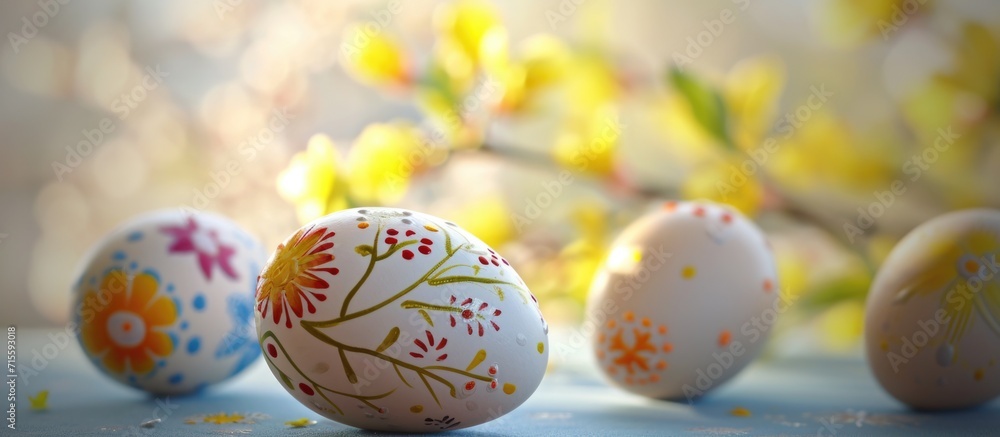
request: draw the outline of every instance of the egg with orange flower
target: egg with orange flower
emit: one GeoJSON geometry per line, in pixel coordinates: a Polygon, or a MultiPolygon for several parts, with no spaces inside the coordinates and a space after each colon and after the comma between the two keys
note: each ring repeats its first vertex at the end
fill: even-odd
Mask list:
{"type": "Polygon", "coordinates": [[[507,260],[476,237],[451,222],[422,213],[392,208],[364,208],[340,211],[307,224],[278,246],[261,273],[256,301],[256,325],[264,357],[273,374],[296,400],[323,416],[348,425],[373,430],[403,432],[434,432],[459,429],[487,422],[513,410],[532,394],[544,374],[548,358],[547,327],[535,298],[507,260]]]}
{"type": "Polygon", "coordinates": [[[74,285],[73,325],[83,351],[98,369],[118,382],[156,394],[177,394],[194,392],[239,373],[261,355],[254,335],[252,309],[258,271],[265,261],[265,251],[253,237],[230,220],[216,215],[165,209],[133,219],[110,233],[91,250],[74,285]]]}
{"type": "Polygon", "coordinates": [[[788,303],[780,298],[774,259],[763,233],[755,224],[729,206],[707,202],[668,202],[627,227],[616,240],[592,284],[583,331],[592,335],[597,364],[608,380],[627,391],[653,398],[694,401],[732,378],[759,353],[779,314],[787,308],[788,303]]]}
{"type": "Polygon", "coordinates": [[[875,377],[886,391],[902,402],[918,409],[945,410],[977,406],[1000,396],[1000,265],[997,260],[1000,250],[1000,211],[993,209],[972,209],[945,214],[918,226],[899,242],[880,268],[869,293],[866,306],[865,337],[868,363],[875,377]]]}

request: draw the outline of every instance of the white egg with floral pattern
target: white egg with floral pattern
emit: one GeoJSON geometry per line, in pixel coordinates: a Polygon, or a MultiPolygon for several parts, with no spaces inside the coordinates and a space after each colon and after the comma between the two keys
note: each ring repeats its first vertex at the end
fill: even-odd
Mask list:
{"type": "Polygon", "coordinates": [[[533,393],[543,377],[548,360],[547,327],[534,297],[508,262],[484,243],[452,223],[426,214],[399,209],[373,207],[340,211],[308,223],[279,246],[262,272],[257,295],[256,318],[259,340],[270,369],[292,396],[309,408],[334,421],[369,430],[408,432],[432,432],[460,429],[493,420],[515,409],[533,393]]]}
{"type": "Polygon", "coordinates": [[[1000,250],[1000,211],[992,209],[971,209],[944,214],[917,227],[900,241],[880,267],[867,298],[865,321],[865,337],[868,363],[875,377],[886,391],[903,403],[922,410],[947,410],[973,407],[1000,397],[1000,266],[997,261],[1000,250]]]}
{"type": "Polygon", "coordinates": [[[252,236],[228,219],[213,214],[164,210],[137,217],[114,230],[96,245],[84,259],[82,270],[74,287],[73,325],[84,352],[97,368],[121,383],[156,394],[181,394],[195,392],[236,375],[262,355],[254,336],[252,311],[257,275],[266,258],[264,249],[252,236]]]}
{"type": "Polygon", "coordinates": [[[593,341],[597,364],[609,381],[628,391],[652,398],[694,401],[728,381],[749,364],[762,349],[779,313],[787,308],[787,303],[780,299],[773,256],[763,233],[753,222],[729,206],[708,202],[670,202],[630,224],[617,238],[607,259],[594,279],[587,305],[587,320],[596,325],[593,341]]]}

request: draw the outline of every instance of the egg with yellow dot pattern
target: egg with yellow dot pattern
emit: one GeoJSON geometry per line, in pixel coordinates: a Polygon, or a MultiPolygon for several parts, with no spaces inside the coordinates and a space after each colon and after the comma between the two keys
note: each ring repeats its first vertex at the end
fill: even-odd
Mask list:
{"type": "Polygon", "coordinates": [[[617,239],[594,280],[587,306],[587,323],[594,331],[593,342],[597,365],[611,382],[631,392],[654,398],[693,401],[732,378],[759,353],[779,314],[787,308],[787,302],[780,299],[774,259],[763,233],[755,224],[728,206],[707,202],[676,202],[670,201],[628,226],[617,239]]]}

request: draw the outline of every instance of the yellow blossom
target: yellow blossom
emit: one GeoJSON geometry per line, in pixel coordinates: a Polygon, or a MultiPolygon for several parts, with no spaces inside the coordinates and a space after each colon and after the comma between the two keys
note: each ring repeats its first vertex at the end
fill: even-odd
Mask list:
{"type": "Polygon", "coordinates": [[[602,176],[610,175],[615,169],[615,159],[619,140],[623,127],[619,121],[617,111],[610,108],[605,109],[581,116],[571,118],[557,135],[552,152],[555,159],[561,166],[576,172],[582,172],[602,176]]]}
{"type": "Polygon", "coordinates": [[[360,81],[375,86],[399,86],[408,85],[411,80],[409,60],[401,44],[384,30],[374,35],[366,31],[364,26],[360,25],[347,26],[343,37],[345,42],[341,54],[341,60],[347,71],[360,81]]]}
{"type": "Polygon", "coordinates": [[[416,127],[406,123],[373,124],[366,127],[354,142],[348,154],[346,164],[348,185],[351,199],[359,204],[374,205],[389,204],[400,200],[408,188],[412,175],[424,166],[433,152],[422,140],[421,132],[416,127]]]}
{"type": "Polygon", "coordinates": [[[932,9],[932,0],[919,1],[903,0],[823,0],[820,4],[822,8],[820,12],[820,28],[826,40],[838,46],[853,46],[876,38],[887,39],[916,16],[932,9]]]}
{"type": "Polygon", "coordinates": [[[510,211],[503,199],[495,196],[488,196],[465,204],[451,215],[454,222],[480,239],[489,246],[498,248],[509,241],[514,237],[515,233],[510,211]]]}
{"type": "Polygon", "coordinates": [[[754,173],[746,173],[741,166],[742,162],[747,159],[745,155],[738,155],[726,159],[714,160],[695,168],[682,184],[681,193],[683,198],[690,200],[706,199],[730,205],[749,217],[755,217],[763,203],[764,193],[764,188],[754,169],[754,173]]]}
{"type": "Polygon", "coordinates": [[[458,47],[461,54],[467,58],[472,65],[478,65],[482,62],[496,62],[494,58],[506,56],[506,43],[500,40],[507,37],[501,26],[500,19],[497,12],[492,5],[480,0],[460,0],[440,5],[434,15],[434,23],[440,38],[458,47]]]}
{"type": "Polygon", "coordinates": [[[343,174],[338,167],[342,160],[330,138],[324,135],[315,135],[309,140],[306,150],[294,155],[288,167],[278,175],[278,190],[280,195],[295,205],[298,218],[301,222],[308,222],[329,212],[347,208],[349,203],[347,197],[347,189],[343,174]]]}

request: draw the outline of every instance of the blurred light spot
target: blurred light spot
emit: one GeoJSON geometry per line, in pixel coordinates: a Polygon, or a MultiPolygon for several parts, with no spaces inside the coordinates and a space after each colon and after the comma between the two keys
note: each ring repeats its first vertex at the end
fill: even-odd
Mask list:
{"type": "Polygon", "coordinates": [[[151,101],[145,110],[129,119],[129,129],[134,131],[137,138],[135,144],[142,152],[149,162],[157,166],[164,166],[178,161],[183,155],[189,144],[188,133],[188,126],[179,119],[179,110],[168,104],[161,104],[157,101],[151,101]]]}
{"type": "Polygon", "coordinates": [[[226,145],[237,144],[246,139],[247,135],[258,130],[264,123],[259,121],[263,120],[261,105],[252,97],[244,86],[238,83],[226,83],[212,88],[205,95],[199,109],[199,114],[204,125],[218,135],[221,142],[226,145]]]}
{"type": "Polygon", "coordinates": [[[44,234],[60,238],[71,238],[76,234],[85,232],[90,222],[90,209],[82,193],[73,185],[66,183],[59,183],[53,182],[41,189],[35,201],[35,213],[38,220],[39,226],[44,234]],[[73,220],[66,220],[71,216],[73,220]]]}
{"type": "Polygon", "coordinates": [[[289,61],[282,56],[280,47],[276,47],[271,41],[260,41],[255,43],[246,50],[241,59],[240,68],[242,79],[251,87],[266,94],[273,94],[289,76],[290,72],[289,61]]]}
{"type": "Polygon", "coordinates": [[[116,142],[103,146],[93,157],[92,174],[98,186],[108,197],[117,198],[125,198],[137,192],[145,185],[147,172],[147,164],[140,154],[131,146],[123,142],[116,142]]]}
{"type": "Polygon", "coordinates": [[[62,325],[69,321],[72,294],[70,289],[74,279],[72,275],[77,270],[72,267],[78,265],[84,254],[84,248],[82,244],[74,245],[71,240],[50,236],[45,236],[36,244],[32,254],[28,280],[31,300],[37,310],[51,322],[62,325]]]}
{"type": "Polygon", "coordinates": [[[642,257],[642,248],[635,246],[619,246],[612,250],[608,257],[607,264],[607,268],[610,272],[618,274],[633,274],[640,264],[642,257]]]}
{"type": "Polygon", "coordinates": [[[15,53],[11,50],[3,50],[3,68],[5,73],[13,86],[27,92],[51,97],[62,96],[69,92],[72,68],[72,57],[70,51],[64,46],[48,39],[43,36],[38,35],[27,44],[20,47],[20,53],[15,53]]]}
{"type": "Polygon", "coordinates": [[[105,23],[91,27],[82,36],[79,41],[78,61],[76,66],[75,87],[77,92],[100,108],[111,110],[114,103],[126,90],[126,86],[132,82],[138,82],[140,76],[133,67],[129,53],[128,31],[112,24],[105,23]]]}

